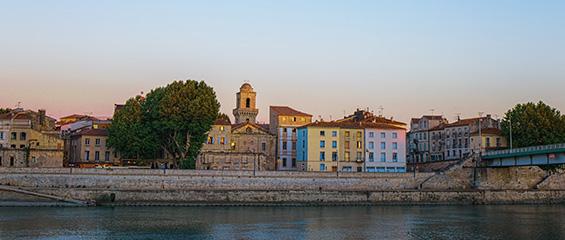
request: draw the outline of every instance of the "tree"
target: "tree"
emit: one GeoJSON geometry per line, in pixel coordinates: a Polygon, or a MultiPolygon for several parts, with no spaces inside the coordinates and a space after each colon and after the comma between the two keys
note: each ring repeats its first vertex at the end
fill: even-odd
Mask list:
{"type": "Polygon", "coordinates": [[[137,96],[129,99],[121,110],[115,113],[112,124],[109,129],[109,135],[108,144],[113,148],[120,153],[121,157],[125,159],[136,159],[138,164],[144,164],[146,159],[154,159],[156,155],[159,151],[159,147],[155,139],[151,134],[150,129],[146,128],[142,122],[143,116],[142,107],[145,101],[145,99],[141,96],[137,96]]]}
{"type": "Polygon", "coordinates": [[[510,124],[512,128],[513,147],[523,147],[561,143],[565,143],[565,116],[560,113],[557,109],[550,107],[541,101],[536,104],[531,102],[523,104],[518,104],[507,112],[502,122],[501,123],[503,132],[508,138],[510,135],[510,124]]]}
{"type": "Polygon", "coordinates": [[[121,153],[131,156],[137,155],[141,158],[149,158],[156,151],[164,151],[165,155],[173,158],[177,166],[183,168],[194,168],[196,158],[206,138],[207,133],[218,116],[220,105],[216,98],[214,90],[202,81],[186,80],[188,81],[176,81],[164,87],[157,88],[148,93],[145,99],[130,100],[123,109],[117,112],[111,128],[115,128],[110,135],[110,143],[121,153]]]}
{"type": "Polygon", "coordinates": [[[12,111],[11,109],[7,108],[0,108],[0,114],[8,113],[12,111]]]}

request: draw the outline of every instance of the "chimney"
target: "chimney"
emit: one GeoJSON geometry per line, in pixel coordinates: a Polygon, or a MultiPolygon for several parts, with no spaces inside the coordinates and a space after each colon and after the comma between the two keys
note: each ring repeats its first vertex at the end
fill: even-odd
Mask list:
{"type": "Polygon", "coordinates": [[[39,118],[39,122],[40,126],[45,126],[46,124],[46,110],[44,109],[40,109],[38,110],[39,118]]]}
{"type": "Polygon", "coordinates": [[[491,117],[491,114],[487,114],[486,117],[488,119],[492,118],[491,117]]]}

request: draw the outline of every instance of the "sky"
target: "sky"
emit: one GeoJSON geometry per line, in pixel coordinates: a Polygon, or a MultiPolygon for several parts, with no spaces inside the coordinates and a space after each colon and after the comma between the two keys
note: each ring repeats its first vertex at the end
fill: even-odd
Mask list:
{"type": "Polygon", "coordinates": [[[213,87],[221,104],[221,111],[230,115],[235,105],[235,94],[243,82],[248,81],[256,91],[260,122],[268,122],[268,105],[287,105],[326,120],[339,118],[360,108],[379,112],[381,107],[384,116],[407,122],[410,118],[428,114],[442,114],[452,121],[456,116],[473,117],[482,112],[501,117],[514,104],[540,100],[565,112],[565,1],[455,1],[410,1],[406,0],[376,1],[266,1],[102,1],[98,0],[64,1],[36,0],[0,1],[0,107],[15,107],[20,101],[22,107],[32,109],[44,108],[52,116],[59,117],[75,113],[111,117],[115,103],[122,103],[131,97],[177,80],[203,80],[213,87]]]}

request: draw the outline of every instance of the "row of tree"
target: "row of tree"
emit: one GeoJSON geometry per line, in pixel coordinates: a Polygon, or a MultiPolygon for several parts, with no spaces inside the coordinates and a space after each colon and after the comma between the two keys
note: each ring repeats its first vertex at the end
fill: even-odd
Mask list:
{"type": "Polygon", "coordinates": [[[161,158],[166,156],[175,160],[175,167],[186,168],[194,168],[195,160],[206,138],[211,126],[219,115],[220,104],[217,100],[214,90],[202,81],[186,80],[188,81],[176,81],[166,86],[154,89],[145,96],[137,96],[128,100],[123,108],[114,114],[112,125],[109,129],[109,145],[119,152],[124,159],[134,159],[139,163],[144,163],[144,160],[161,158]]]}

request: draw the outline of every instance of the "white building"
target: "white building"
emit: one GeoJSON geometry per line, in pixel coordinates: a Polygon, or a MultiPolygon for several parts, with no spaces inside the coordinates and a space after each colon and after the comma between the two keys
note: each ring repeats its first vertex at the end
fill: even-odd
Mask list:
{"type": "Polygon", "coordinates": [[[365,147],[366,151],[365,158],[365,167],[367,172],[406,172],[406,129],[386,124],[364,124],[365,125],[365,147]]]}

